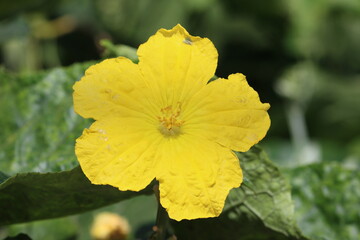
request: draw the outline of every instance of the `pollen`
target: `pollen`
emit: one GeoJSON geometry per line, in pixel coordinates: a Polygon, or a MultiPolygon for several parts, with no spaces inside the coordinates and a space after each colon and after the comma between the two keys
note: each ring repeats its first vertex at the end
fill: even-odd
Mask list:
{"type": "Polygon", "coordinates": [[[169,137],[174,136],[178,136],[181,132],[181,127],[184,123],[184,121],[180,119],[181,109],[181,104],[178,102],[176,106],[174,107],[171,105],[168,106],[160,109],[161,116],[158,116],[159,123],[159,131],[165,136],[169,137]]]}

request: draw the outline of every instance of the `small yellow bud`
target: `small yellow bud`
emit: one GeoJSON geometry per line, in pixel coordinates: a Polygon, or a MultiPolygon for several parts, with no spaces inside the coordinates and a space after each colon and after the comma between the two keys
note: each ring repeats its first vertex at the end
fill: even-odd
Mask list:
{"type": "Polygon", "coordinates": [[[104,213],[101,213],[96,216],[91,229],[91,235],[93,239],[98,240],[125,240],[127,237],[130,231],[130,227],[128,221],[124,218],[116,214],[111,213],[107,212],[102,212],[104,213]]]}

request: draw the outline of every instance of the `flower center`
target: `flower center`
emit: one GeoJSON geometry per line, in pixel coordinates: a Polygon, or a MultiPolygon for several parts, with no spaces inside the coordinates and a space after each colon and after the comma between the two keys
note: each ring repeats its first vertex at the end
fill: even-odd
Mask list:
{"type": "Polygon", "coordinates": [[[178,136],[181,132],[181,128],[180,128],[184,122],[183,120],[179,120],[179,118],[181,111],[181,106],[179,102],[174,109],[172,105],[170,105],[161,109],[161,116],[158,117],[159,123],[160,121],[159,130],[164,136],[169,137],[178,136]]]}

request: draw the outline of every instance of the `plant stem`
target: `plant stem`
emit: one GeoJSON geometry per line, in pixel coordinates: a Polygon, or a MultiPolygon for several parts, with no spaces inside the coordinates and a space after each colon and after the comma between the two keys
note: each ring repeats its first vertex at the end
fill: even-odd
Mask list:
{"type": "Polygon", "coordinates": [[[160,240],[164,240],[166,239],[166,235],[169,222],[169,217],[167,211],[166,213],[166,209],[161,206],[160,201],[160,197],[159,186],[157,183],[154,187],[154,192],[157,199],[158,205],[157,216],[156,221],[156,225],[154,231],[155,231],[154,235],[152,239],[160,240]]]}

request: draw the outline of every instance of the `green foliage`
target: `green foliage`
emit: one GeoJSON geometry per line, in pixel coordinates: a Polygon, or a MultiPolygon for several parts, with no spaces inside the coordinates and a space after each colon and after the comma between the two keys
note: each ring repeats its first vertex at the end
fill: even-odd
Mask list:
{"type": "Polygon", "coordinates": [[[90,63],[83,64],[76,64],[68,68],[58,68],[45,72],[23,75],[17,75],[6,72],[0,69],[0,112],[4,113],[0,119],[0,125],[4,128],[0,137],[1,144],[0,147],[0,169],[8,174],[14,174],[20,172],[29,172],[34,171],[38,172],[55,171],[60,171],[74,167],[76,164],[76,159],[74,153],[74,143],[76,138],[81,135],[83,128],[88,126],[90,122],[79,117],[73,110],[72,96],[72,86],[76,80],[79,80],[90,63]]]}
{"type": "MultiPolygon", "coordinates": [[[[137,197],[131,198],[109,206],[103,207],[93,211],[90,211],[76,215],[61,218],[51,219],[7,226],[7,233],[3,236],[13,236],[19,233],[26,233],[34,239],[59,240],[67,240],[71,239],[82,240],[87,240],[91,239],[90,231],[89,230],[93,221],[97,214],[105,212],[110,212],[119,214],[128,220],[132,230],[129,239],[147,239],[152,230],[151,227],[155,224],[157,203],[154,195],[142,195],[137,197]]],[[[1,236],[1,228],[0,231],[0,240],[1,236]]]]}
{"type": "Polygon", "coordinates": [[[53,218],[76,214],[94,209],[149,192],[150,187],[140,192],[129,192],[131,191],[122,192],[115,188],[110,186],[105,186],[93,185],[84,175],[79,166],[70,171],[65,171],[57,173],[23,173],[10,178],[0,185],[0,205],[5,207],[0,208],[0,225],[11,224],[49,218],[53,218]]]}
{"type": "Polygon", "coordinates": [[[175,228],[176,235],[181,239],[234,239],[255,240],[270,239],[274,240],[287,239],[306,239],[300,232],[296,225],[294,210],[291,198],[290,186],[280,172],[268,158],[264,152],[256,146],[246,153],[238,153],[244,175],[247,180],[246,186],[243,185],[239,188],[232,190],[228,196],[224,210],[219,218],[206,219],[202,219],[190,221],[172,222],[175,228]]]}
{"type": "Polygon", "coordinates": [[[150,36],[158,29],[162,27],[167,28],[175,26],[178,22],[183,22],[187,14],[182,1],[157,0],[156,4],[153,0],[134,1],[118,0],[100,1],[94,1],[95,9],[99,21],[101,21],[113,36],[127,40],[131,38],[139,43],[141,43],[150,36]]]}
{"type": "Polygon", "coordinates": [[[24,234],[20,233],[22,234],[19,234],[13,237],[8,237],[3,240],[31,240],[31,239],[28,235],[24,234]]]}
{"type": "Polygon", "coordinates": [[[25,233],[33,239],[35,240],[39,239],[54,240],[68,240],[72,239],[79,234],[79,227],[76,223],[76,219],[73,217],[66,217],[62,218],[51,219],[44,221],[38,221],[25,224],[19,224],[11,225],[8,229],[7,235],[12,236],[20,232],[25,233]]]}
{"type": "Polygon", "coordinates": [[[291,144],[273,140],[266,148],[272,159],[275,159],[284,166],[287,166],[281,170],[289,179],[292,186],[292,194],[294,202],[296,218],[303,233],[312,238],[318,240],[333,240],[342,239],[357,240],[360,236],[360,227],[358,223],[360,220],[360,211],[358,207],[360,196],[360,173],[359,175],[360,165],[359,142],[349,145],[345,148],[330,141],[323,140],[316,146],[322,154],[322,158],[318,159],[316,163],[306,164],[305,161],[297,161],[294,157],[295,148],[291,144]]]}
{"type": "MultiPolygon", "coordinates": [[[[0,18],[1,20],[7,17],[13,16],[13,15],[23,11],[35,8],[44,8],[44,4],[48,1],[45,0],[34,0],[30,1],[24,0],[16,0],[12,1],[0,1],[0,18]]],[[[56,1],[52,0],[51,0],[48,2],[52,2],[53,5],[56,1]]],[[[50,5],[46,6],[49,7],[49,6],[50,5]]]]}
{"type": "Polygon", "coordinates": [[[131,47],[126,45],[115,45],[110,41],[105,39],[101,41],[100,40],[100,44],[105,50],[103,54],[105,59],[106,58],[116,57],[120,56],[128,58],[134,62],[138,62],[137,49],[131,47]]]}
{"type": "Polygon", "coordinates": [[[360,216],[359,202],[360,196],[360,173],[357,167],[352,165],[347,167],[335,162],[331,163],[318,163],[292,169],[288,171],[293,188],[293,196],[297,210],[296,214],[301,228],[306,234],[314,239],[325,240],[331,240],[344,239],[355,240],[360,239],[360,226],[359,228],[360,216]]]}
{"type": "Polygon", "coordinates": [[[9,176],[8,176],[2,172],[0,172],[0,184],[5,181],[5,180],[9,178],[9,176]]]}
{"type": "Polygon", "coordinates": [[[323,62],[331,68],[335,68],[335,70],[350,70],[355,71],[359,69],[358,65],[360,54],[359,42],[360,38],[360,32],[358,31],[360,24],[360,2],[357,0],[340,1],[336,0],[324,0],[304,1],[290,0],[284,2],[291,13],[289,16],[291,25],[289,36],[289,42],[290,50],[299,56],[323,62]]]}

